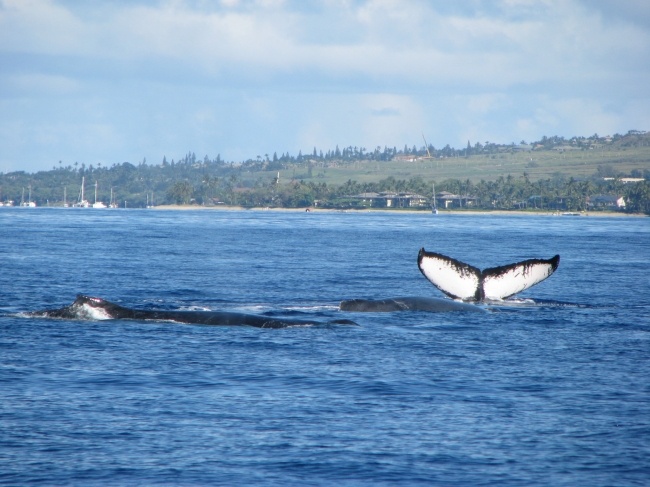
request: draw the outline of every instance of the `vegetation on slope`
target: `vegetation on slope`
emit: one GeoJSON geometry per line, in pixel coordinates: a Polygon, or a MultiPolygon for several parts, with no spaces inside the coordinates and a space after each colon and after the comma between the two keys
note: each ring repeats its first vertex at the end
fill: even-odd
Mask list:
{"type": "MultiPolygon", "coordinates": [[[[519,144],[469,143],[464,149],[426,147],[378,148],[371,152],[359,147],[336,148],[323,153],[315,149],[308,155],[273,154],[237,163],[223,161],[220,157],[198,159],[190,152],[178,161],[164,159],[160,164],[150,165],[144,160],[136,165],[127,162],[107,167],[79,164],[55,167],[51,170],[30,174],[23,172],[0,174],[0,201],[12,200],[18,205],[31,186],[32,198],[40,207],[62,205],[65,187],[68,202],[77,200],[83,177],[86,182],[86,198],[93,203],[95,181],[99,188],[98,199],[107,203],[112,188],[119,206],[144,207],[148,202],[209,205],[220,204],[272,207],[303,207],[315,205],[334,208],[367,207],[370,202],[356,196],[366,193],[415,193],[430,199],[432,181],[438,192],[454,193],[474,208],[493,209],[522,209],[526,208],[582,210],[586,208],[587,198],[596,195],[625,196],[627,211],[649,211],[650,134],[630,130],[626,135],[563,138],[552,137],[528,144],[523,141],[519,144]],[[647,181],[623,184],[624,177],[643,178],[647,181]]],[[[381,207],[384,200],[376,199],[371,205],[381,207]]],[[[421,207],[429,207],[430,200],[421,207]]]]}

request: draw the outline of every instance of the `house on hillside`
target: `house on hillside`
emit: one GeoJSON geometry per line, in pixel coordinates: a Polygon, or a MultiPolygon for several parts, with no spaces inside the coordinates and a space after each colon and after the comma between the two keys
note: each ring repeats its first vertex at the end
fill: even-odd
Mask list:
{"type": "Polygon", "coordinates": [[[529,152],[533,150],[533,146],[529,144],[520,144],[512,146],[512,150],[515,152],[529,152]]]}
{"type": "Polygon", "coordinates": [[[643,181],[645,181],[645,178],[621,178],[620,181],[625,184],[630,183],[637,183],[643,181]]]}
{"type": "MultiPolygon", "coordinates": [[[[624,184],[631,183],[637,183],[645,180],[645,178],[620,178],[619,181],[624,184]]],[[[612,181],[614,180],[618,178],[610,177],[604,177],[603,180],[606,181],[612,181]]]]}
{"type": "Polygon", "coordinates": [[[398,156],[394,156],[392,160],[403,162],[413,162],[417,160],[419,158],[415,155],[396,155],[398,156]]]}
{"type": "Polygon", "coordinates": [[[567,145],[562,145],[564,146],[558,146],[553,148],[553,150],[560,152],[564,152],[569,151],[576,150],[579,148],[567,145]]]}

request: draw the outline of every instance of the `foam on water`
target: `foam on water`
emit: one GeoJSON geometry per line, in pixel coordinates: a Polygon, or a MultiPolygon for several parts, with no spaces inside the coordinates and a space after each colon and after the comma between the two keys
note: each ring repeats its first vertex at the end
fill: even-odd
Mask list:
{"type": "Polygon", "coordinates": [[[335,311],[339,311],[339,306],[335,305],[313,305],[309,306],[283,306],[282,309],[299,311],[310,312],[318,312],[335,311]]]}
{"type": "Polygon", "coordinates": [[[100,321],[114,319],[105,309],[101,308],[94,307],[85,303],[78,307],[77,312],[79,318],[83,319],[87,319],[100,321]]]}
{"type": "Polygon", "coordinates": [[[178,311],[212,311],[211,308],[210,308],[203,306],[191,305],[193,306],[179,306],[178,311]]]}

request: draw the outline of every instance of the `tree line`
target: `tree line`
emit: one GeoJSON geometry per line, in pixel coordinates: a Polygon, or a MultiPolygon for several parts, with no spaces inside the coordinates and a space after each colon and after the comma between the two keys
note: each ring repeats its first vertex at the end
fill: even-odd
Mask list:
{"type": "MultiPolygon", "coordinates": [[[[386,207],[386,200],[378,199],[371,202],[362,195],[388,193],[419,195],[427,200],[420,207],[427,210],[433,205],[432,182],[419,177],[403,180],[388,177],[377,182],[360,183],[350,180],[339,186],[300,180],[291,181],[285,184],[275,182],[261,183],[251,188],[238,188],[236,178],[221,179],[206,177],[202,183],[195,187],[185,181],[177,182],[169,188],[167,196],[169,202],[180,204],[223,204],[247,207],[277,207],[296,208],[313,206],[344,209],[353,208],[386,207]]],[[[520,179],[509,175],[493,181],[482,181],[475,183],[470,180],[449,179],[435,183],[437,200],[441,201],[448,192],[459,197],[455,200],[461,208],[492,210],[522,210],[526,209],[583,211],[588,209],[588,198],[599,195],[623,196],[626,202],[626,211],[650,213],[650,180],[624,184],[620,178],[605,180],[596,176],[580,180],[558,174],[554,177],[531,182],[525,173],[520,179]]]]}
{"type": "MultiPolygon", "coordinates": [[[[92,202],[94,181],[98,181],[101,200],[106,202],[108,193],[113,189],[118,206],[143,207],[149,204],[175,203],[180,204],[302,207],[315,205],[334,208],[363,207],[365,203],[355,196],[363,193],[406,192],[431,197],[431,182],[418,177],[407,180],[398,180],[392,177],[369,183],[347,182],[339,186],[301,179],[281,183],[275,179],[259,178],[255,181],[243,177],[245,172],[269,171],[274,172],[292,165],[306,168],[310,180],[312,165],[322,159],[344,164],[359,160],[389,160],[399,155],[409,155],[438,157],[472,155],[478,152],[513,150],[515,144],[502,145],[487,143],[470,145],[461,151],[447,146],[438,150],[433,147],[376,148],[372,153],[358,147],[335,148],[324,153],[315,148],[311,154],[292,156],[287,153],[260,156],[240,163],[225,162],[220,156],[197,158],[194,152],[189,152],[176,161],[163,157],[161,164],[150,164],[144,159],[136,165],[126,162],[110,166],[77,164],[64,166],[61,162],[51,170],[31,174],[19,171],[0,175],[0,202],[10,200],[18,204],[27,188],[31,187],[32,200],[40,206],[61,205],[66,188],[68,203],[78,199],[82,178],[86,181],[86,197],[92,202]]],[[[571,210],[585,210],[587,197],[598,195],[625,196],[628,211],[648,211],[648,182],[650,171],[635,170],[630,174],[618,174],[610,165],[602,165],[592,177],[581,179],[568,178],[558,173],[554,177],[533,182],[525,175],[520,178],[505,176],[493,181],[448,180],[435,182],[437,191],[446,191],[465,198],[477,209],[522,209],[527,208],[550,209],[561,206],[571,210]],[[647,181],[624,185],[620,180],[624,176],[644,177],[647,181]],[[603,177],[614,177],[606,182],[603,177]]],[[[576,137],[566,140],[561,137],[545,137],[529,146],[540,145],[545,148],[570,144],[584,149],[596,143],[611,143],[621,147],[642,146],[650,143],[650,134],[631,130],[627,135],[576,137]]]]}

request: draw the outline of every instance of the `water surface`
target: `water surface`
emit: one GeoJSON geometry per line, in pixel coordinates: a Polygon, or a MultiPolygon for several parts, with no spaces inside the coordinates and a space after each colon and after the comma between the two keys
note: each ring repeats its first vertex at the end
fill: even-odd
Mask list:
{"type": "Polygon", "coordinates": [[[261,212],[175,212],[171,211],[2,208],[0,218],[0,483],[15,485],[589,485],[647,485],[650,481],[650,384],[648,362],[650,347],[650,219],[631,218],[261,212]],[[441,295],[419,272],[416,261],[421,246],[482,268],[561,254],[561,263],[554,277],[520,295],[518,302],[486,313],[341,313],[336,308],[341,299],[441,295]],[[133,308],[214,309],[308,315],[324,322],[332,318],[351,318],[361,326],[320,326],[274,330],[123,321],[72,321],[25,318],[20,312],[69,305],[78,293],[98,296],[133,308]]]}

